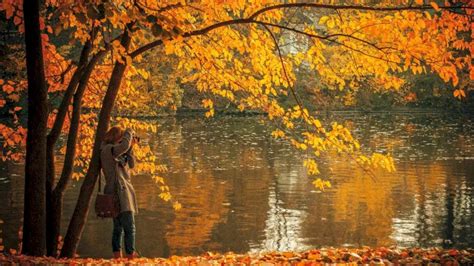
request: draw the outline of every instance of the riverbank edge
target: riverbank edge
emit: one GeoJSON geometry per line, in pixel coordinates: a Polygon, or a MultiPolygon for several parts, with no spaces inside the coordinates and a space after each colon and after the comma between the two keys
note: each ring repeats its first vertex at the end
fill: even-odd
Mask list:
{"type": "MultiPolygon", "coordinates": [[[[452,114],[461,115],[459,114],[468,115],[474,115],[474,110],[463,110],[463,111],[452,109],[428,108],[394,108],[386,110],[368,109],[369,110],[361,109],[355,109],[313,110],[312,112],[317,115],[321,115],[325,116],[333,114],[385,114],[435,114],[448,115],[452,114]]],[[[205,109],[179,109],[173,113],[164,113],[153,115],[139,115],[117,114],[115,116],[128,118],[145,119],[149,119],[167,117],[174,117],[181,118],[179,117],[201,116],[205,117],[205,113],[209,110],[205,109]]],[[[215,109],[214,117],[227,116],[235,116],[239,117],[254,116],[266,116],[267,113],[259,111],[246,110],[242,111],[230,109],[215,109]]]]}
{"type": "Polygon", "coordinates": [[[365,247],[356,249],[350,248],[330,248],[314,249],[302,252],[287,251],[281,252],[266,252],[242,254],[228,253],[223,254],[208,252],[200,256],[172,256],[169,258],[139,258],[131,260],[123,259],[98,259],[88,258],[58,259],[50,257],[34,257],[16,254],[0,254],[0,264],[3,265],[335,265],[448,265],[474,265],[474,249],[470,248],[461,250],[455,249],[425,248],[413,248],[409,249],[387,248],[384,247],[374,248],[365,247]]]}

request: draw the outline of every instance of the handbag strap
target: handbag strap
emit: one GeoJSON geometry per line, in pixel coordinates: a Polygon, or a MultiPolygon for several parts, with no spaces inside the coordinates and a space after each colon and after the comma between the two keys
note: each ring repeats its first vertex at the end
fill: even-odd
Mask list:
{"type": "Polygon", "coordinates": [[[102,178],[101,169],[99,169],[99,178],[98,176],[99,180],[98,193],[101,191],[101,180],[102,178]]]}
{"type": "MultiPolygon", "coordinates": [[[[102,177],[102,170],[101,172],[102,167],[102,163],[100,160],[101,166],[100,164],[99,175],[98,179],[99,179],[98,193],[100,193],[102,185],[101,186],[102,181],[101,183],[102,177]]],[[[112,145],[111,151],[113,157],[114,154],[114,147],[112,145]]],[[[105,187],[104,185],[104,189],[105,191],[105,187]]]]}

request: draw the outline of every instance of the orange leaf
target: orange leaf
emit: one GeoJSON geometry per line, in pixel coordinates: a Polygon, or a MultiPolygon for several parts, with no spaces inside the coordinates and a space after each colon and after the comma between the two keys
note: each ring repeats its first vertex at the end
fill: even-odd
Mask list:
{"type": "Polygon", "coordinates": [[[466,95],[464,91],[465,90],[459,89],[455,89],[453,93],[454,97],[461,99],[464,97],[466,97],[466,95]]]}
{"type": "Polygon", "coordinates": [[[12,93],[15,89],[14,87],[8,84],[4,85],[3,86],[3,91],[8,94],[12,93]]]}
{"type": "Polygon", "coordinates": [[[436,2],[430,2],[430,4],[436,11],[440,11],[441,10],[436,2]]]}
{"type": "Polygon", "coordinates": [[[21,24],[22,23],[22,19],[18,16],[15,16],[14,19],[14,24],[17,25],[21,24]]]}

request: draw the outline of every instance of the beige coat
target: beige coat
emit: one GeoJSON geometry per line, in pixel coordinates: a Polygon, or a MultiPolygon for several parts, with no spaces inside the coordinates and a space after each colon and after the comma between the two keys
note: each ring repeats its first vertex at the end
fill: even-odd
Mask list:
{"type": "Polygon", "coordinates": [[[138,208],[135,191],[131,182],[130,169],[134,167],[135,161],[132,149],[130,149],[132,140],[134,133],[131,129],[127,129],[120,143],[114,144],[110,144],[102,143],[101,148],[101,153],[100,160],[101,158],[102,171],[105,177],[106,183],[104,190],[104,194],[110,194],[117,193],[120,203],[121,212],[131,211],[135,213],[138,213],[138,208]]]}

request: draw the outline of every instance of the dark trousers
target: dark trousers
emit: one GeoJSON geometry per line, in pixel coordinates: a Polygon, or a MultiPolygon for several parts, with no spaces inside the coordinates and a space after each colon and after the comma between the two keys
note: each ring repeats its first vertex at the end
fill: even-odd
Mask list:
{"type": "Polygon", "coordinates": [[[135,250],[135,222],[133,212],[129,211],[120,213],[117,217],[113,219],[113,225],[112,244],[113,252],[117,252],[121,250],[122,232],[124,232],[124,238],[125,250],[126,254],[132,254],[135,250]]]}

